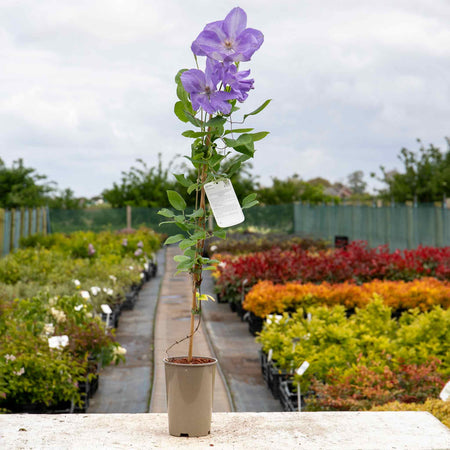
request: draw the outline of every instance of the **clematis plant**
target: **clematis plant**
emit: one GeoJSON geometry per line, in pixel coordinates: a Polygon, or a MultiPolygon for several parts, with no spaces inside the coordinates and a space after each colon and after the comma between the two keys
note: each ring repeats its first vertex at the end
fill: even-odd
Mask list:
{"type": "MultiPolygon", "coordinates": [[[[206,205],[205,184],[219,182],[230,183],[229,178],[238,171],[243,163],[253,158],[255,151],[254,143],[266,137],[268,132],[254,132],[253,128],[243,128],[242,125],[248,117],[258,114],[269,104],[270,100],[265,101],[259,108],[242,116],[237,123],[232,116],[240,110],[238,105],[247,99],[250,91],[254,88],[254,80],[249,78],[250,70],[240,70],[240,64],[250,60],[263,43],[264,37],[260,31],[247,27],[247,15],[241,8],[237,7],[229,12],[225,19],[207,24],[191,45],[197,68],[179,70],[175,78],[178,98],[174,108],[175,115],[183,122],[191,124],[195,128],[182,132],[183,136],[192,139],[191,152],[187,158],[195,169],[197,176],[194,181],[183,174],[174,174],[176,179],[187,191],[189,195],[195,195],[195,208],[193,212],[186,212],[186,203],[182,196],[175,191],[167,191],[169,201],[176,212],[164,208],[158,213],[168,219],[165,223],[175,223],[183,232],[169,237],[164,244],[178,243],[183,254],[175,256],[178,272],[189,272],[192,277],[192,302],[189,341],[188,362],[192,361],[193,337],[196,331],[195,318],[201,311],[201,300],[207,300],[209,296],[201,293],[202,270],[211,270],[216,262],[203,256],[205,238],[212,236],[226,238],[226,232],[217,226],[212,232],[207,229],[207,218],[211,214],[206,205]],[[199,68],[199,57],[206,57],[204,69],[199,68]],[[224,164],[231,156],[233,160],[231,164],[224,164]]],[[[256,194],[251,194],[242,200],[242,209],[257,205],[256,194]]]]}

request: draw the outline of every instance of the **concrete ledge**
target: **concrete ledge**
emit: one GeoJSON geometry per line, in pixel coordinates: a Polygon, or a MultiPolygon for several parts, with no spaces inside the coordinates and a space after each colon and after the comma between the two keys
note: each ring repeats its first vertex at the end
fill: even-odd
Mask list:
{"type": "Polygon", "coordinates": [[[37,415],[0,415],[0,449],[127,449],[174,448],[259,449],[295,448],[308,449],[415,449],[450,449],[450,430],[430,414],[423,412],[295,412],[291,413],[213,413],[212,435],[200,438],[177,438],[167,434],[167,414],[107,414],[37,415]]]}

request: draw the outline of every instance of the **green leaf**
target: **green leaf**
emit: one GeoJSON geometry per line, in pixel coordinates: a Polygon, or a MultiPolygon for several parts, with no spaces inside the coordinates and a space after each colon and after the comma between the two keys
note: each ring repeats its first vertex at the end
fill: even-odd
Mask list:
{"type": "Polygon", "coordinates": [[[179,183],[183,186],[186,187],[190,187],[193,182],[189,179],[187,177],[186,179],[184,174],[173,174],[178,182],[179,183]]]}
{"type": "Polygon", "coordinates": [[[181,74],[189,69],[180,69],[177,73],[175,77],[175,82],[178,86],[178,84],[182,84],[181,81],[181,74]]]}
{"type": "Polygon", "coordinates": [[[184,255],[175,255],[173,259],[177,262],[180,263],[187,262],[193,260],[189,257],[184,255]]]}
{"type": "Polygon", "coordinates": [[[196,245],[197,242],[195,240],[189,239],[183,239],[179,244],[179,248],[183,250],[184,250],[193,246],[196,245]]]}
{"type": "Polygon", "coordinates": [[[189,217],[194,218],[199,218],[203,216],[204,215],[204,211],[203,208],[198,208],[200,209],[195,210],[192,214],[188,215],[189,217]]]}
{"type": "Polygon", "coordinates": [[[178,192],[172,190],[168,190],[167,193],[168,199],[170,203],[175,209],[179,211],[183,211],[186,207],[186,203],[185,201],[178,192]]]}
{"type": "Polygon", "coordinates": [[[174,212],[166,208],[162,208],[157,214],[170,218],[175,216],[174,212]]]}
{"type": "Polygon", "coordinates": [[[182,101],[179,101],[175,103],[174,110],[175,115],[179,118],[178,119],[185,123],[189,121],[189,119],[187,118],[184,105],[182,101]]]}
{"type": "Polygon", "coordinates": [[[166,245],[176,243],[186,238],[185,237],[185,236],[180,234],[176,234],[178,235],[175,235],[168,237],[164,243],[164,245],[166,245]]]}
{"type": "Polygon", "coordinates": [[[252,193],[245,197],[242,201],[242,205],[245,206],[247,204],[252,202],[256,199],[257,195],[256,193],[252,193]]]}
{"type": "Polygon", "coordinates": [[[222,261],[215,259],[210,259],[208,263],[211,264],[218,264],[222,261]]]}
{"type": "Polygon", "coordinates": [[[206,237],[206,231],[196,231],[191,237],[191,239],[200,240],[204,240],[206,237]]]}
{"type": "Polygon", "coordinates": [[[194,261],[190,260],[188,261],[180,262],[177,266],[177,272],[175,273],[181,273],[179,272],[187,271],[194,266],[194,261]]]}
{"type": "Polygon", "coordinates": [[[205,127],[208,127],[213,129],[217,128],[218,129],[223,128],[223,126],[226,122],[226,119],[222,117],[218,116],[211,118],[207,123],[206,121],[205,127]]]}
{"type": "Polygon", "coordinates": [[[254,142],[261,140],[266,137],[269,133],[264,131],[263,132],[259,132],[251,134],[252,137],[254,142]]]}
{"type": "Polygon", "coordinates": [[[225,135],[233,133],[247,133],[253,131],[254,128],[242,128],[240,129],[234,129],[226,130],[224,134],[225,135]]]}
{"type": "Polygon", "coordinates": [[[195,117],[195,116],[186,111],[184,111],[185,116],[187,120],[195,126],[202,128],[204,124],[204,122],[203,122],[195,117]]]}
{"type": "Polygon", "coordinates": [[[218,153],[217,153],[210,158],[209,162],[210,166],[214,167],[215,166],[221,162],[226,156],[227,155],[222,155],[218,153]]]}
{"type": "Polygon", "coordinates": [[[213,236],[217,237],[221,239],[226,239],[226,231],[222,229],[217,229],[213,232],[213,236]]]}
{"type": "Polygon", "coordinates": [[[196,138],[205,136],[209,133],[205,132],[197,132],[192,130],[188,130],[184,132],[181,134],[185,137],[192,138],[196,138]]]}
{"type": "Polygon", "coordinates": [[[186,224],[185,223],[175,222],[175,225],[183,231],[187,231],[186,232],[190,231],[190,227],[186,224]]]}
{"type": "Polygon", "coordinates": [[[184,255],[185,255],[191,259],[193,260],[194,259],[196,255],[196,251],[193,249],[189,248],[184,251],[184,255]]]}
{"type": "Polygon", "coordinates": [[[188,187],[187,192],[189,194],[190,194],[199,186],[195,183],[194,183],[188,187]]]}
{"type": "Polygon", "coordinates": [[[246,134],[242,134],[236,140],[234,139],[224,138],[224,142],[225,142],[227,146],[234,148],[237,152],[242,153],[251,157],[253,157],[254,153],[254,148],[253,139],[252,135],[246,134]]]}
{"type": "Polygon", "coordinates": [[[257,200],[253,200],[255,201],[250,202],[245,205],[242,206],[242,209],[247,209],[259,204],[259,201],[257,200]]]}
{"type": "Polygon", "coordinates": [[[270,99],[268,100],[267,100],[259,107],[255,110],[250,113],[247,114],[243,116],[243,120],[245,121],[245,120],[248,116],[255,115],[259,113],[268,106],[268,105],[271,101],[271,99],[270,99]]]}

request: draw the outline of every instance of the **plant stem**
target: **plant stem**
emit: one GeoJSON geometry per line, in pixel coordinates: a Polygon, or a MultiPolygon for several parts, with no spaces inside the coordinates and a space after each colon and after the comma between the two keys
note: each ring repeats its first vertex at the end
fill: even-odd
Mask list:
{"type": "MultiPolygon", "coordinates": [[[[194,267],[192,274],[192,296],[191,309],[190,332],[189,336],[188,359],[189,364],[192,360],[193,350],[193,339],[195,331],[195,313],[197,310],[197,289],[200,287],[202,279],[202,265],[197,263],[194,267]]],[[[207,175],[206,170],[207,168],[205,163],[201,168],[201,172],[199,176],[202,185],[200,193],[200,202],[199,207],[206,211],[205,202],[205,191],[203,185],[207,175]]],[[[196,256],[203,254],[204,241],[205,240],[197,241],[196,250],[196,256]]],[[[206,228],[205,214],[199,219],[198,226],[206,228]]]]}

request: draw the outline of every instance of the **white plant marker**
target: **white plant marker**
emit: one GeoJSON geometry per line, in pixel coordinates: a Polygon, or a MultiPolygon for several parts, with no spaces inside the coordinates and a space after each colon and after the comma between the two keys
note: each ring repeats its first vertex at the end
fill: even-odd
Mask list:
{"type": "MultiPolygon", "coordinates": [[[[308,368],[310,364],[305,360],[299,367],[296,371],[297,375],[302,376],[308,368]]],[[[298,411],[301,412],[301,391],[300,382],[298,382],[298,390],[297,394],[298,400],[298,411]]]]}
{"type": "Polygon", "coordinates": [[[218,226],[222,228],[233,226],[243,222],[245,218],[234,190],[232,183],[228,180],[211,182],[204,185],[205,191],[216,221],[218,226]]]}
{"type": "Polygon", "coordinates": [[[112,313],[112,311],[109,305],[105,304],[102,304],[101,307],[103,313],[106,314],[105,333],[106,335],[110,320],[110,316],[112,313]]]}
{"type": "Polygon", "coordinates": [[[450,381],[448,381],[442,390],[440,394],[440,398],[444,401],[446,401],[450,399],[450,381]]]}

